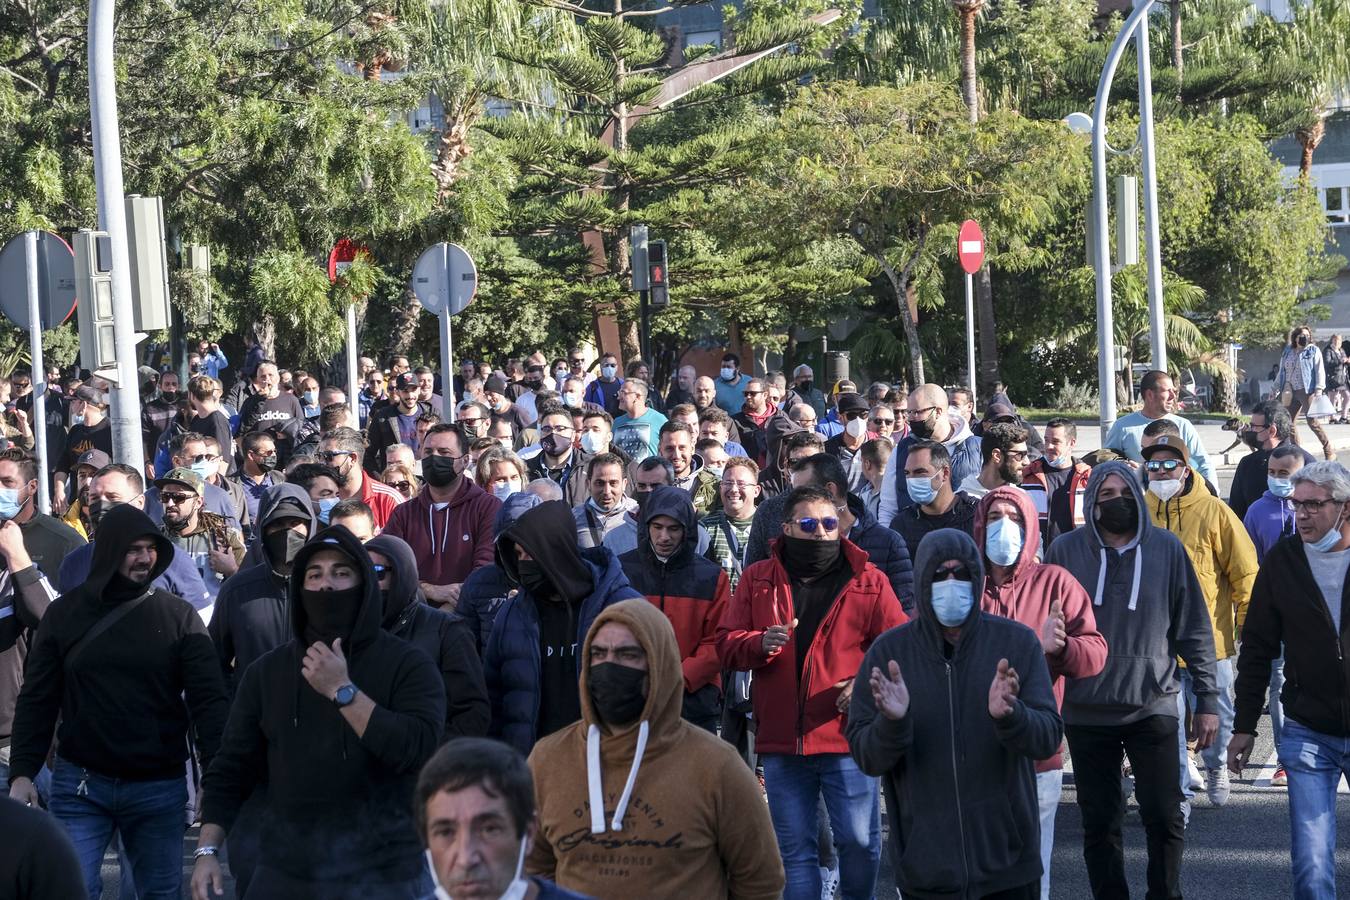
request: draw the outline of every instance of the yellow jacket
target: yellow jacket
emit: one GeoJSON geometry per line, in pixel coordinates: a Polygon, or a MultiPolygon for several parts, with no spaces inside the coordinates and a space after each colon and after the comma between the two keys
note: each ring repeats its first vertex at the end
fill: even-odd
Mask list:
{"type": "Polygon", "coordinates": [[[1235,642],[1245,621],[1252,590],[1259,566],[1254,545],[1242,522],[1223,501],[1209,493],[1198,473],[1190,469],[1190,490],[1174,497],[1165,503],[1149,491],[1144,494],[1153,524],[1173,532],[1183,544],[1203,590],[1214,633],[1217,659],[1235,656],[1235,642]]]}

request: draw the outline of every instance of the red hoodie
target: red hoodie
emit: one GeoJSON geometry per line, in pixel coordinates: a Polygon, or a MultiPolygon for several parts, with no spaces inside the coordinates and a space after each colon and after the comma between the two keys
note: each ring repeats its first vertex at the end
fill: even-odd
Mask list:
{"type": "MultiPolygon", "coordinates": [[[[842,551],[853,574],[821,622],[813,638],[798,684],[795,641],[791,639],[777,652],[766,656],[761,639],[770,625],[791,624],[795,614],[789,578],[780,559],[782,543],[778,538],[770,542],[770,557],[746,568],[717,631],[717,649],[723,665],[732,670],[754,670],[752,699],[757,726],[755,745],[758,752],[807,755],[850,752],[844,732],[846,714],[836,709],[842,683],[854,678],[870,645],[882,632],[908,621],[887,577],[868,561],[868,554],[846,539],[841,541],[842,551]]],[[[869,690],[865,683],[856,689],[869,690]]]]}
{"type": "Polygon", "coordinates": [[[417,496],[395,507],[382,533],[401,538],[408,543],[415,554],[420,581],[436,585],[461,584],[473,570],[494,562],[493,523],[502,502],[481,488],[467,476],[461,476],[460,484],[444,508],[436,509],[429,490],[425,488],[417,496]]]}
{"type": "MultiPolygon", "coordinates": [[[[1103,670],[1107,655],[1106,640],[1097,630],[1090,597],[1072,574],[1060,566],[1038,562],[1036,558],[1041,546],[1039,521],[1034,503],[1025,490],[1011,486],[1001,486],[988,493],[976,507],[973,535],[983,557],[987,573],[981,604],[983,611],[1021,622],[1039,635],[1055,600],[1060,602],[1065,621],[1066,643],[1060,651],[1046,656],[1057,706],[1062,707],[1065,677],[1080,678],[1095,676],[1103,670]],[[1011,578],[1000,586],[994,586],[992,565],[984,546],[989,507],[998,499],[1014,503],[1022,516],[1024,538],[1021,553],[1012,568],[1011,578]]],[[[1062,754],[1036,762],[1037,773],[1062,769],[1062,754]]]]}

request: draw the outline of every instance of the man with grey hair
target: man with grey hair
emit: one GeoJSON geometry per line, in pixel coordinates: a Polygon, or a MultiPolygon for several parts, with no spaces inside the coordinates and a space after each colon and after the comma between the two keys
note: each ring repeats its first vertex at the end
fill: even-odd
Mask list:
{"type": "Polygon", "coordinates": [[[909,449],[916,440],[932,440],[943,444],[948,451],[951,462],[951,476],[953,485],[961,485],[971,474],[978,474],[983,465],[981,439],[971,433],[968,423],[958,415],[949,412],[949,401],[945,390],[937,384],[927,383],[916,388],[908,397],[906,414],[909,424],[909,434],[897,443],[888,463],[883,480],[879,508],[879,522],[889,525],[899,511],[914,504],[907,490],[904,474],[909,449]]]}
{"type": "Polygon", "coordinates": [[[361,463],[366,447],[364,436],[357,430],[347,427],[339,427],[323,434],[320,439],[318,457],[322,462],[334,469],[340,477],[339,492],[340,499],[358,499],[371,509],[377,529],[383,529],[396,506],[403,501],[403,497],[395,490],[369,476],[363,469],[361,463]]]}
{"type": "Polygon", "coordinates": [[[1350,774],[1350,759],[1345,750],[1350,727],[1345,711],[1345,693],[1350,667],[1343,653],[1348,565],[1350,561],[1350,471],[1335,461],[1308,464],[1292,475],[1296,533],[1277,542],[1265,556],[1255,583],[1244,628],[1238,664],[1234,732],[1228,746],[1228,769],[1240,775],[1254,747],[1256,727],[1264,706],[1273,662],[1283,654],[1290,677],[1282,693],[1284,720],[1277,752],[1287,776],[1291,833],[1291,862],[1295,897],[1336,897],[1336,813],[1338,784],[1343,774],[1350,774]]]}
{"type": "MultiPolygon", "coordinates": [[[[796,367],[793,372],[793,392],[800,401],[809,404],[815,411],[818,419],[824,418],[828,406],[825,396],[814,384],[814,373],[810,366],[804,364],[796,367]]],[[[784,406],[791,407],[791,402],[784,402],[784,406]]]]}
{"type": "Polygon", "coordinates": [[[624,411],[613,423],[613,444],[621,449],[633,460],[639,461],[658,454],[660,428],[668,421],[666,416],[649,408],[647,402],[649,388],[645,381],[635,378],[631,378],[624,381],[618,391],[618,407],[624,411]]]}

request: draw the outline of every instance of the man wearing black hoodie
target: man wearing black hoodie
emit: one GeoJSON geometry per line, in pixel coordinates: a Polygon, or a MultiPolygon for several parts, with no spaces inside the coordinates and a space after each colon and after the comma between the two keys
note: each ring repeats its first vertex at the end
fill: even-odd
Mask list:
{"type": "Polygon", "coordinates": [[[917,619],[879,636],[868,651],[856,678],[869,681],[852,692],[846,729],[851,755],[865,773],[884,778],[890,823],[890,852],[898,886],[905,896],[1000,897],[1009,900],[1036,900],[1040,895],[1039,809],[1033,763],[1056,753],[1063,730],[1040,640],[1029,628],[1013,620],[982,612],[979,599],[984,579],[983,559],[972,538],[961,530],[941,529],[924,538],[915,561],[917,619]]]}
{"type": "Polygon", "coordinates": [[[89,578],[50,606],[39,625],[29,657],[13,726],[10,795],[16,800],[37,804],[32,780],[47,757],[55,730],[59,739],[49,807],[76,844],[85,885],[92,900],[101,896],[100,866],[114,829],[120,832],[140,896],[149,900],[177,899],[182,893],[181,844],[187,795],[184,774],[191,733],[203,762],[210,764],[219,746],[229,703],[204,625],[190,603],[151,584],[169,564],[173,547],[141,510],[123,503],[104,516],[89,578]]]}
{"type": "Polygon", "coordinates": [[[266,784],[260,858],[247,895],[252,900],[323,897],[327,900],[404,900],[430,888],[411,814],[412,790],[420,767],[435,750],[445,724],[445,689],[434,663],[421,651],[380,629],[383,601],[373,564],[359,541],[341,525],[321,530],[296,556],[288,590],[292,640],[260,657],[240,678],[219,753],[203,779],[202,823],[192,884],[195,898],[206,898],[222,886],[218,847],[255,787],[266,784]]]}
{"type": "Polygon", "coordinates": [[[715,733],[720,716],[720,665],[716,649],[716,630],[730,597],[729,581],[721,566],[695,553],[696,514],[688,492],[676,487],[662,485],[648,494],[644,505],[638,547],[622,555],[619,560],[630,583],[666,616],[673,626],[678,643],[684,680],[683,719],[715,733]]]}
{"type": "Polygon", "coordinates": [[[472,632],[465,620],[428,605],[419,589],[415,557],[410,547],[402,539],[389,535],[381,535],[366,541],[365,546],[375,567],[383,602],[382,627],[421,650],[437,664],[443,679],[447,698],[445,740],[461,736],[481,737],[487,733],[489,722],[489,707],[481,663],[472,632]]]}

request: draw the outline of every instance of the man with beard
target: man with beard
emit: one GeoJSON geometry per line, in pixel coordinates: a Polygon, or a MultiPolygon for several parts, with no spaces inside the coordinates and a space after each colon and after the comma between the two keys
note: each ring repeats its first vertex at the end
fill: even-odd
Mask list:
{"type": "Polygon", "coordinates": [[[348,427],[339,427],[322,434],[318,454],[320,461],[332,467],[340,477],[339,488],[339,499],[357,499],[366,504],[373,514],[375,527],[383,529],[394,509],[404,499],[394,489],[369,476],[361,467],[361,461],[365,446],[364,438],[360,432],[348,427]]]}
{"type": "Polygon", "coordinates": [[[370,471],[383,471],[387,464],[386,449],[393,444],[402,443],[418,451],[417,421],[424,414],[432,412],[430,404],[420,400],[420,387],[415,376],[406,372],[393,378],[390,395],[392,402],[377,408],[373,408],[367,425],[366,442],[362,467],[370,471]]]}
{"type": "Polygon", "coordinates": [[[424,440],[422,466],[425,487],[415,498],[398,506],[388,520],[384,533],[403,539],[413,549],[423,592],[432,605],[454,610],[463,582],[474,569],[491,563],[493,559],[492,524],[501,501],[464,475],[469,459],[468,445],[463,434],[455,425],[443,423],[431,427],[424,440]]]}
{"type": "Polygon", "coordinates": [[[83,385],[76,390],[70,407],[72,416],[79,420],[72,426],[66,438],[64,453],[55,459],[53,482],[52,510],[58,514],[65,511],[72,497],[68,493],[68,483],[74,463],[82,454],[91,449],[99,449],[108,454],[112,453],[112,430],[107,414],[109,402],[108,395],[89,385],[83,385]]]}
{"type": "Polygon", "coordinates": [[[417,647],[436,663],[443,680],[446,696],[445,738],[486,735],[489,724],[489,707],[480,658],[470,629],[464,619],[433,608],[424,601],[419,588],[414,556],[409,546],[399,538],[383,535],[365,541],[364,546],[374,565],[382,599],[382,628],[417,647]]]}
{"type": "Polygon", "coordinates": [[[199,475],[191,469],[175,468],[154,483],[160,490],[160,500],[164,505],[162,529],[173,545],[194,561],[214,605],[223,580],[236,573],[245,553],[242,535],[222,517],[203,509],[201,494],[204,483],[199,475]]]}
{"type": "Polygon", "coordinates": [[[1017,425],[999,423],[986,427],[981,438],[981,450],[982,466],[979,473],[968,475],[956,489],[978,500],[997,487],[1008,485],[1017,486],[1022,483],[1022,472],[1027,462],[1028,451],[1026,431],[1017,425]]]}
{"type": "MultiPolygon", "coordinates": [[[[139,472],[124,464],[113,463],[104,467],[91,480],[89,486],[89,518],[94,529],[93,540],[72,550],[60,564],[55,585],[62,593],[73,590],[89,578],[103,519],[107,512],[120,505],[129,505],[144,510],[144,482],[139,472]]],[[[210,615],[211,598],[196,567],[190,557],[168,544],[167,562],[157,573],[152,586],[187,600],[199,612],[207,610],[206,617],[210,615]]]]}
{"type": "Polygon", "coordinates": [[[383,604],[376,572],[363,546],[343,527],[324,529],[297,553],[289,589],[290,641],[270,651],[244,672],[236,691],[219,754],[204,775],[200,834],[192,880],[193,898],[219,896],[224,884],[217,853],[254,788],[264,785],[258,866],[247,891],[251,900],[322,897],[334,900],[401,900],[428,891],[430,883],[411,818],[412,791],[418,769],[434,753],[445,724],[445,688],[435,664],[422,651],[381,629],[383,604]]]}
{"type": "Polygon", "coordinates": [[[88,897],[97,900],[102,895],[101,866],[114,829],[120,833],[139,893],[148,898],[180,897],[182,890],[182,835],[187,793],[184,775],[191,735],[204,762],[210,764],[219,746],[229,704],[202,620],[186,601],[153,585],[166,569],[174,549],[142,511],[125,502],[104,516],[88,580],[67,592],[45,612],[32,646],[15,714],[12,743],[10,796],[36,806],[33,780],[51,751],[53,732],[59,737],[49,807],[76,845],[88,897]]]}
{"type": "Polygon", "coordinates": [[[238,482],[244,493],[246,507],[248,511],[248,518],[251,523],[257,523],[261,498],[269,488],[285,481],[284,477],[279,469],[275,440],[270,433],[254,431],[246,433],[239,439],[244,460],[240,470],[238,482]]]}

